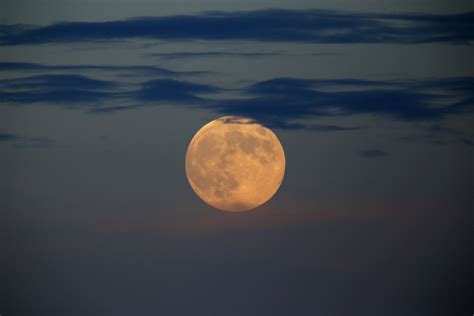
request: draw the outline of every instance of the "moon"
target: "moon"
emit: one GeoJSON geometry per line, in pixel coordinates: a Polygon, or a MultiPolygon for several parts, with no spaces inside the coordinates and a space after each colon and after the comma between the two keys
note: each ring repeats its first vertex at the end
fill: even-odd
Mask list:
{"type": "Polygon", "coordinates": [[[251,210],[267,202],[278,190],[282,182],[285,171],[285,156],[283,148],[277,137],[271,130],[252,119],[232,116],[225,116],[212,121],[202,127],[192,139],[188,147],[185,160],[186,175],[192,189],[204,202],[222,211],[239,212],[251,210]]]}

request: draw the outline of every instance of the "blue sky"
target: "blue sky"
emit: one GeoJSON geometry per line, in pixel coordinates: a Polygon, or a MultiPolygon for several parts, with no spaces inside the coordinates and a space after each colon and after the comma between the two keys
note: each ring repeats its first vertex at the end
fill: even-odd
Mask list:
{"type": "Polygon", "coordinates": [[[420,0],[416,1],[189,1],[4,1],[0,15],[0,223],[3,271],[7,286],[1,292],[0,313],[46,315],[152,315],[428,315],[473,312],[466,295],[472,284],[468,277],[472,238],[473,131],[474,92],[473,7],[469,1],[420,0]],[[224,214],[202,203],[189,187],[184,172],[184,158],[188,143],[202,125],[225,114],[253,117],[274,130],[286,151],[287,171],[281,188],[271,201],[254,211],[240,214],[224,214]]]}

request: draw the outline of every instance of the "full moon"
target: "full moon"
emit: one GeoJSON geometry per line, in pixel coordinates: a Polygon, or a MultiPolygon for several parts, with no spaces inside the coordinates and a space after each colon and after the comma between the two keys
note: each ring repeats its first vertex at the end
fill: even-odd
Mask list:
{"type": "Polygon", "coordinates": [[[210,122],[202,127],[191,140],[186,154],[185,165],[187,178],[194,192],[206,203],[220,210],[232,212],[239,212],[251,210],[265,203],[276,193],[282,182],[285,170],[285,156],[281,143],[272,131],[252,119],[232,116],[225,116],[210,122]]]}

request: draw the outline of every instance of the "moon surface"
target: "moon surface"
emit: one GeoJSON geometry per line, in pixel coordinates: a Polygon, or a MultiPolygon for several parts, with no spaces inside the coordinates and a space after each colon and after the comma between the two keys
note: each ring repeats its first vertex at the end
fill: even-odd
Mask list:
{"type": "Polygon", "coordinates": [[[206,203],[220,210],[232,212],[239,212],[251,210],[265,203],[276,193],[282,182],[285,170],[285,157],[283,148],[279,140],[273,132],[252,119],[232,116],[226,116],[212,121],[205,125],[195,134],[188,147],[185,160],[185,165],[187,178],[194,192],[206,203]]]}

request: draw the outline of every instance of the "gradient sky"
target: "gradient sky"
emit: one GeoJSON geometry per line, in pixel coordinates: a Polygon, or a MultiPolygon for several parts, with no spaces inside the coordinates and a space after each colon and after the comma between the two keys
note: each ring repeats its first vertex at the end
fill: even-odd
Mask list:
{"type": "Polygon", "coordinates": [[[0,311],[1,315],[251,315],[472,315],[473,257],[474,48],[474,7],[471,1],[422,0],[412,1],[207,0],[147,1],[2,0],[0,7],[0,311]],[[287,164],[284,182],[274,198],[258,209],[244,213],[224,213],[207,206],[193,193],[185,177],[184,158],[188,143],[202,125],[225,114],[256,118],[276,133],[285,149],[287,164]]]}

